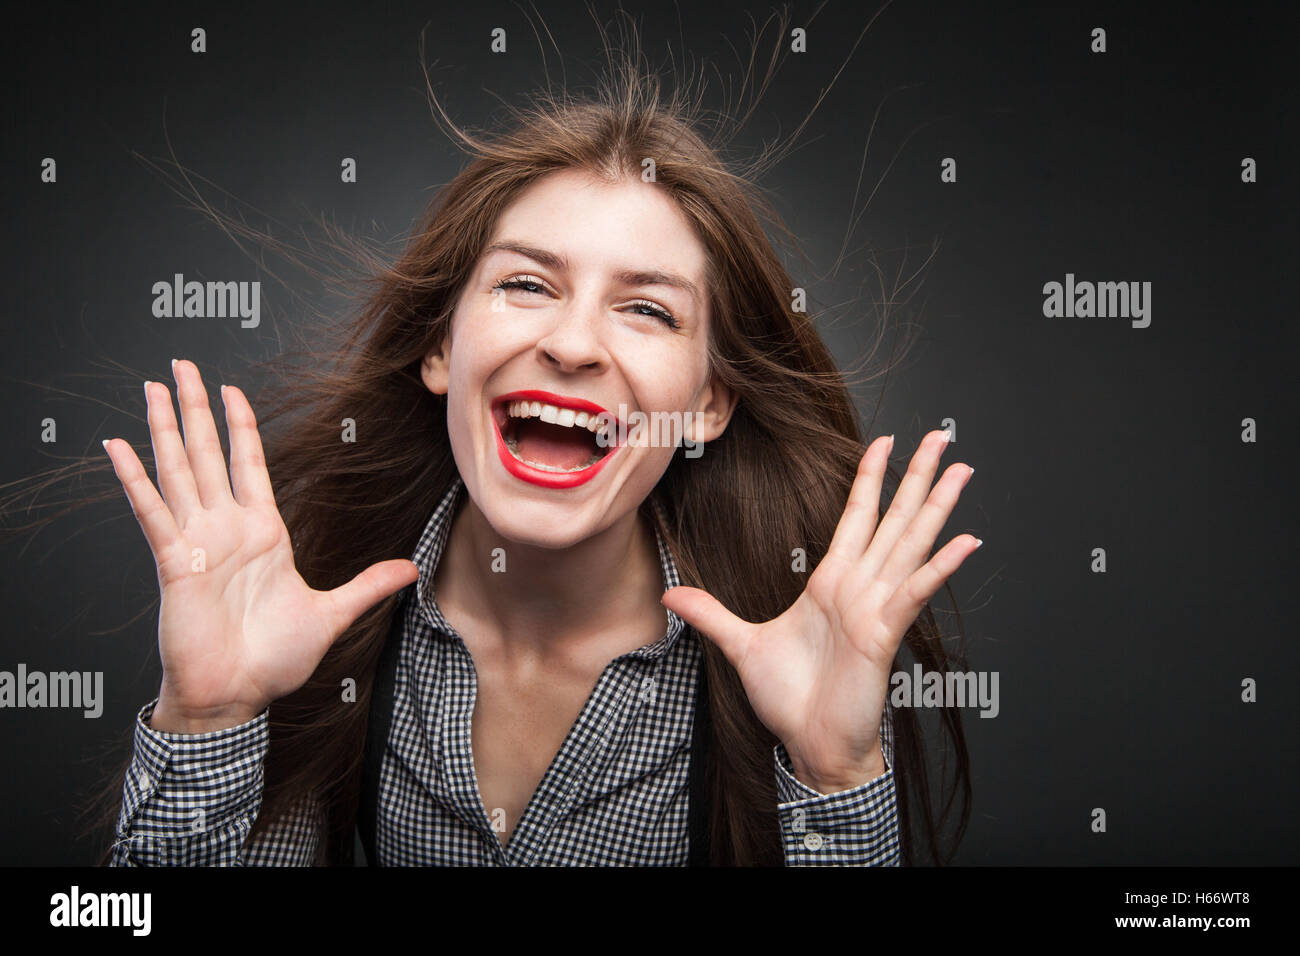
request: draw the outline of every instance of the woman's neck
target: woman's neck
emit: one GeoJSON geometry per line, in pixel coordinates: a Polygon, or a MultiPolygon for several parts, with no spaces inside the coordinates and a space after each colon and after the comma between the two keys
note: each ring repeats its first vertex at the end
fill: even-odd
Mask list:
{"type": "Polygon", "coordinates": [[[566,549],[551,549],[519,544],[500,537],[467,494],[455,517],[435,577],[436,598],[441,611],[459,631],[466,625],[487,631],[514,646],[542,653],[570,649],[596,641],[631,651],[662,636],[667,626],[667,611],[658,603],[664,586],[653,530],[635,510],[605,530],[566,549]]]}

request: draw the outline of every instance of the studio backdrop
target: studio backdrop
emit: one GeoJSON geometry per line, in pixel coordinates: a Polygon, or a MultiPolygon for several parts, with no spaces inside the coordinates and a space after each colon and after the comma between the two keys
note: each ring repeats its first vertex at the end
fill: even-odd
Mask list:
{"type": "MultiPolygon", "coordinates": [[[[136,712],[159,692],[158,594],[151,554],[100,448],[104,438],[125,438],[153,470],[141,382],[170,381],[171,358],[195,361],[218,410],[220,382],[256,393],[262,362],[312,341],[314,323],[352,304],[322,277],[337,229],[395,255],[430,198],[466,161],[430,115],[430,89],[458,123],[487,129],[531,89],[590,87],[602,68],[601,31],[632,18],[647,58],[667,76],[694,74],[715,110],[754,109],[728,147],[728,158],[751,163],[769,145],[783,146],[759,181],[806,254],[785,260],[807,311],[852,382],[867,437],[897,434],[896,467],[931,429],[950,429],[949,460],[977,469],[940,541],[968,531],[984,541],[933,604],[941,628],[966,642],[964,721],[972,772],[971,818],[956,864],[1296,864],[1296,646],[1289,605],[1294,568],[1288,497],[1294,422],[1295,90],[1283,68],[1294,56],[1270,8],[1139,4],[795,3],[780,37],[769,6],[735,3],[523,5],[487,0],[477,3],[315,3],[291,12],[272,4],[24,5],[4,31],[8,96],[0,189],[4,192],[3,505],[0,664],[0,865],[89,864],[102,856],[104,831],[87,834],[92,800],[128,756],[136,712]],[[300,255],[283,257],[217,225],[212,210],[274,236],[300,255]],[[744,89],[746,69],[751,48],[782,61],[765,90],[744,89]],[[187,309],[188,287],[237,289],[221,310],[187,309]]],[[[918,669],[895,682],[896,706],[930,707],[953,687],[929,687],[918,669]]]]}

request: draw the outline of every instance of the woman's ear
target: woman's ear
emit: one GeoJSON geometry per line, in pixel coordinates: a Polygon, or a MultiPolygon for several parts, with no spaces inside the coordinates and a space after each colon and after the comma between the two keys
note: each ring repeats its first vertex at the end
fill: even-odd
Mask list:
{"type": "Polygon", "coordinates": [[[739,396],[729,388],[715,375],[711,375],[709,380],[698,396],[688,435],[695,442],[707,442],[718,438],[724,431],[735,409],[739,396]]]}
{"type": "Polygon", "coordinates": [[[449,392],[449,369],[450,335],[446,334],[438,345],[433,348],[424,358],[421,365],[421,377],[427,388],[434,394],[445,395],[449,392]]]}

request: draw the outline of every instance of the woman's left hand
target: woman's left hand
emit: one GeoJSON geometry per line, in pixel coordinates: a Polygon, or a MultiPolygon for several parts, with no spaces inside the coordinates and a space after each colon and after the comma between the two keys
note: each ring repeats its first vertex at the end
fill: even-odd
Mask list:
{"type": "Polygon", "coordinates": [[[959,535],[927,561],[930,551],[974,469],[956,462],[930,490],[941,457],[948,444],[948,432],[934,431],[924,438],[885,516],[877,523],[881,490],[893,439],[877,438],[864,455],[830,547],[795,603],[782,615],[761,625],[741,620],[704,590],[680,586],[666,591],[661,603],[713,641],[736,669],[757,717],[785,746],[799,780],[823,794],[854,788],[880,776],[886,770],[880,744],[880,725],[893,662],[903,637],[930,599],[980,543],[972,534],[959,535]]]}

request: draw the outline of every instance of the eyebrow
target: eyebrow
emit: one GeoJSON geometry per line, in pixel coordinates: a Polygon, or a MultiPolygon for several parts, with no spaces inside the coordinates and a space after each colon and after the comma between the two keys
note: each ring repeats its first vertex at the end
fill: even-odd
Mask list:
{"type": "MultiPolygon", "coordinates": [[[[660,270],[621,270],[615,273],[615,279],[622,283],[632,285],[664,285],[681,289],[691,295],[702,304],[704,297],[696,284],[682,276],[660,270]]],[[[568,258],[548,250],[513,241],[500,241],[489,244],[482,253],[484,257],[495,251],[511,251],[532,259],[549,268],[566,272],[570,269],[568,258]]]]}

